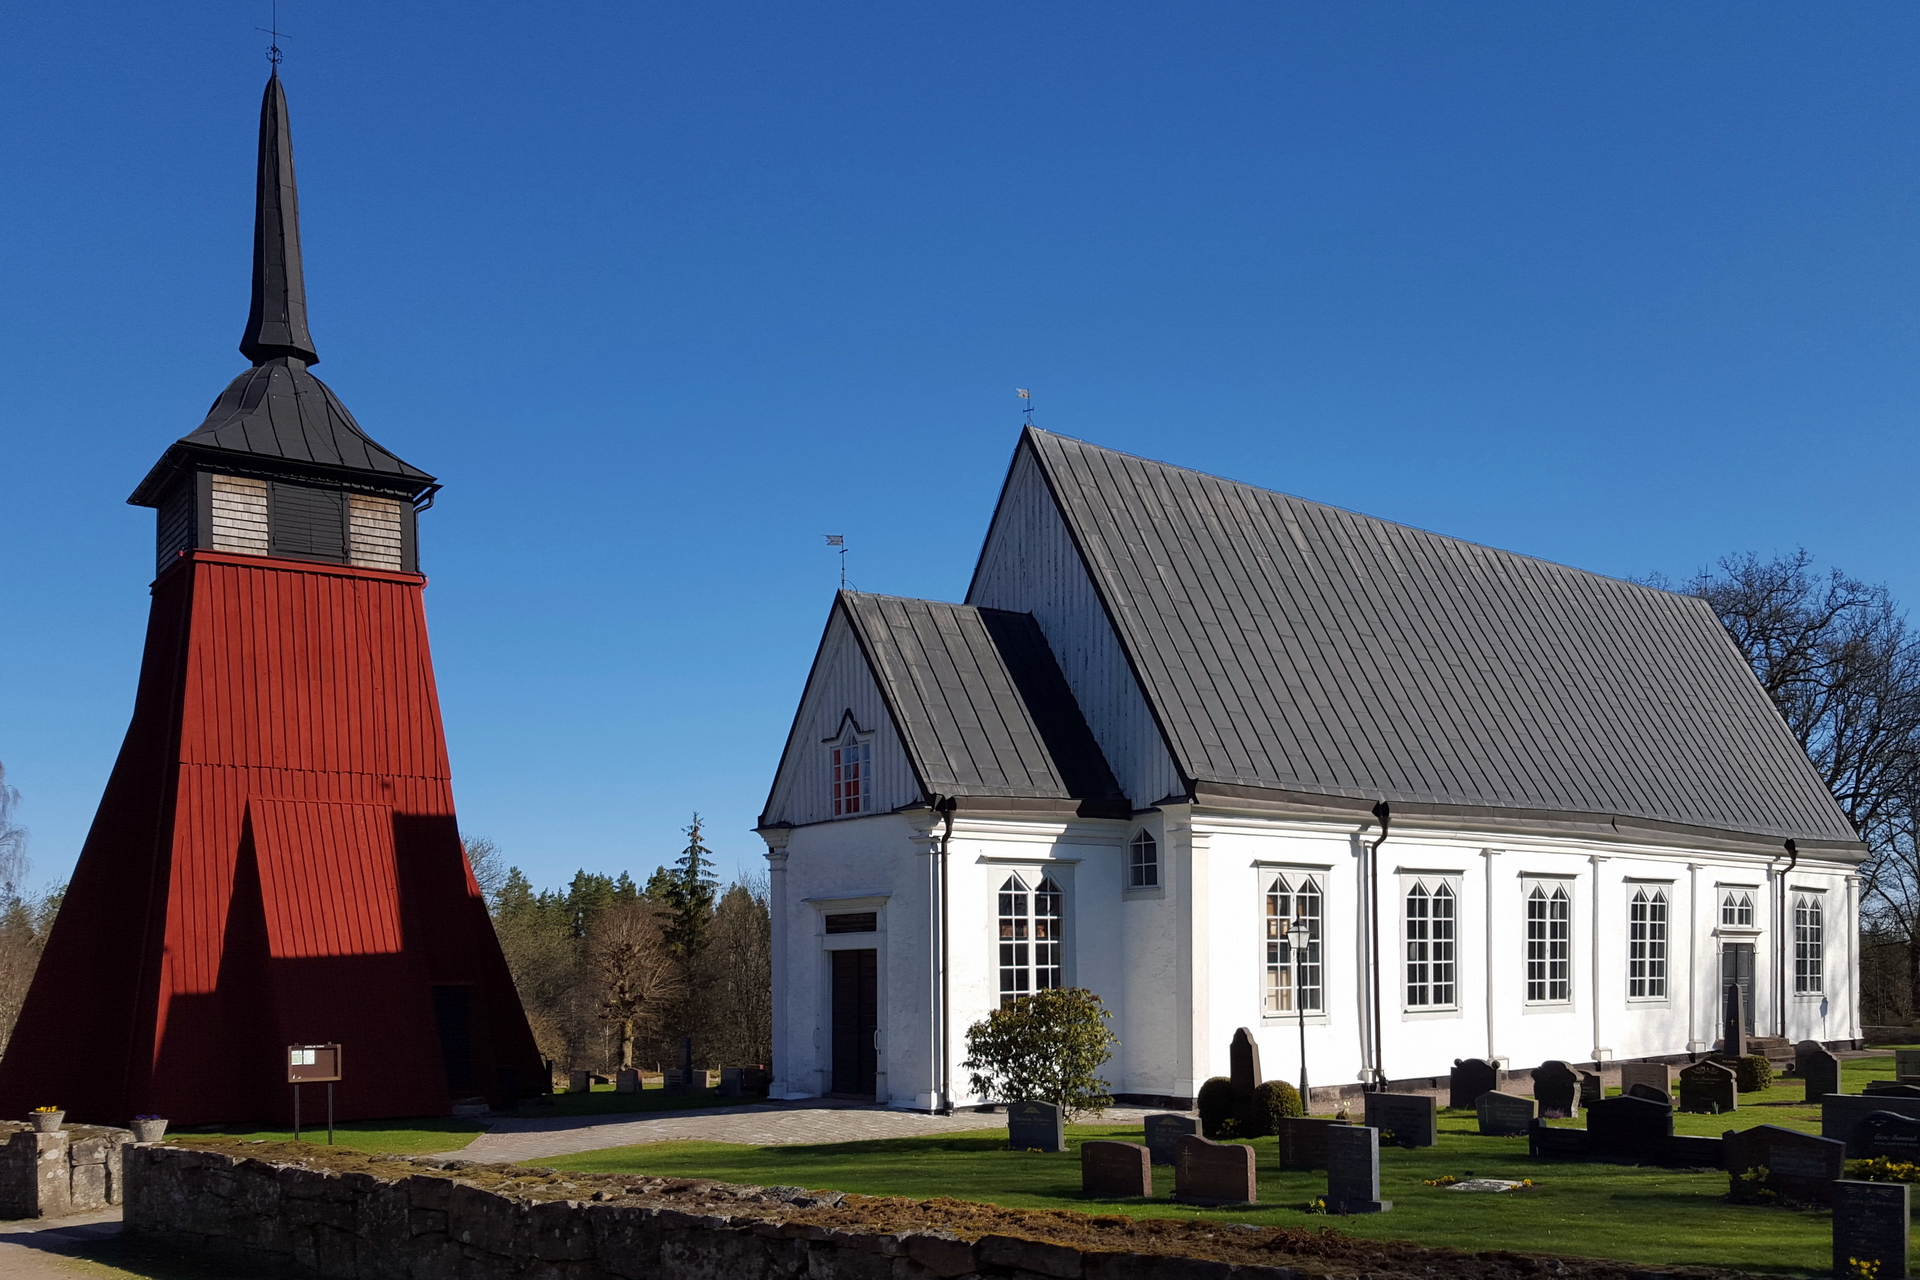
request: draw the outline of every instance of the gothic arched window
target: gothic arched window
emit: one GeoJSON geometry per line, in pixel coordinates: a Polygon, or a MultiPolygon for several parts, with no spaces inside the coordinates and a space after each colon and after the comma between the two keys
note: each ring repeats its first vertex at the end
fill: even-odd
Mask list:
{"type": "Polygon", "coordinates": [[[1321,888],[1313,877],[1276,875],[1265,893],[1265,963],[1264,1008],[1266,1013],[1313,1012],[1322,1009],[1321,950],[1322,898],[1321,888]],[[1296,949],[1290,944],[1289,925],[1298,918],[1308,926],[1308,944],[1296,949]]]}
{"type": "Polygon", "coordinates": [[[1668,922],[1668,899],[1665,889],[1638,887],[1629,903],[1628,994],[1630,998],[1657,999],[1667,996],[1668,922]]]}
{"type": "Polygon", "coordinates": [[[1143,827],[1129,842],[1129,872],[1127,886],[1133,889],[1155,887],[1159,885],[1159,865],[1157,843],[1153,835],[1143,827]]]}
{"type": "Polygon", "coordinates": [[[1016,873],[1005,880],[998,893],[998,948],[1000,999],[1002,1005],[1038,990],[1063,987],[1063,894],[1051,876],[1041,876],[1037,888],[1030,889],[1024,879],[1016,873]]]}

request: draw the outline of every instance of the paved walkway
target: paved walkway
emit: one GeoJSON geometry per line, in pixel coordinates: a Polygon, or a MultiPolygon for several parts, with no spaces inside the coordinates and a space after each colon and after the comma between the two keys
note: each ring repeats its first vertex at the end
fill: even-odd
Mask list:
{"type": "MultiPolygon", "coordinates": [[[[524,1163],[572,1153],[652,1142],[693,1140],[756,1145],[783,1145],[867,1141],[1006,1126],[1005,1114],[964,1111],[942,1116],[832,1100],[807,1100],[627,1116],[609,1115],[542,1118],[502,1118],[467,1147],[444,1155],[485,1162],[524,1163]]],[[[1138,1123],[1150,1112],[1131,1108],[1114,1108],[1107,1111],[1103,1123],[1138,1123]]]]}
{"type": "Polygon", "coordinates": [[[78,1280],[86,1276],[119,1276],[131,1273],[109,1270],[61,1256],[74,1245],[116,1237],[120,1230],[121,1211],[116,1207],[107,1211],[46,1220],[25,1220],[0,1223],[0,1276],[10,1280],[78,1280]]]}

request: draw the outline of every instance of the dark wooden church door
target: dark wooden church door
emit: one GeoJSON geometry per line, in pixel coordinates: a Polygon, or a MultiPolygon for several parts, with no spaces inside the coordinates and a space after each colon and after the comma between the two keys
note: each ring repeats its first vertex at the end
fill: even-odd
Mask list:
{"type": "Polygon", "coordinates": [[[877,951],[873,949],[832,950],[832,1094],[871,1098],[875,1095],[877,1063],[875,1040],[877,1028],[877,951]]]}
{"type": "Polygon", "coordinates": [[[1725,943],[1722,949],[1721,989],[1724,994],[1727,987],[1738,986],[1741,992],[1744,1031],[1751,1036],[1755,1030],[1755,982],[1754,978],[1755,948],[1751,943],[1725,943]]]}

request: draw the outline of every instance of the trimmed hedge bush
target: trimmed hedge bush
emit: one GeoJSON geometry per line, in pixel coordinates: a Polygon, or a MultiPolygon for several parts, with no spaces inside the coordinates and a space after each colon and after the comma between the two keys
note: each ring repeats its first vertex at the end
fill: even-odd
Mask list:
{"type": "Polygon", "coordinates": [[[1203,1136],[1216,1140],[1226,1137],[1239,1136],[1236,1102],[1231,1081],[1225,1077],[1215,1077],[1203,1082],[1196,1099],[1203,1136]]]}
{"type": "Polygon", "coordinates": [[[1772,1085],[1774,1074],[1771,1062],[1763,1055],[1749,1055],[1737,1059],[1735,1065],[1737,1091],[1742,1092],[1753,1092],[1765,1089],[1772,1085]]]}
{"type": "Polygon", "coordinates": [[[1254,1091],[1251,1101],[1249,1123],[1257,1125],[1258,1132],[1242,1136],[1270,1136],[1277,1133],[1279,1119],[1304,1116],[1304,1109],[1298,1091],[1293,1085],[1281,1080],[1269,1080],[1258,1086],[1254,1091]]]}

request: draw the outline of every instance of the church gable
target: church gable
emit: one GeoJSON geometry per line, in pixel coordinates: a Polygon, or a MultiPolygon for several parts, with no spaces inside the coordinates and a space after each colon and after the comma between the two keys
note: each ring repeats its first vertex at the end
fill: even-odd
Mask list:
{"type": "Polygon", "coordinates": [[[1031,614],[1050,646],[1074,698],[1123,791],[1142,807],[1187,790],[1172,758],[1031,449],[1023,444],[1016,454],[967,595],[969,605],[1031,614]]]}

